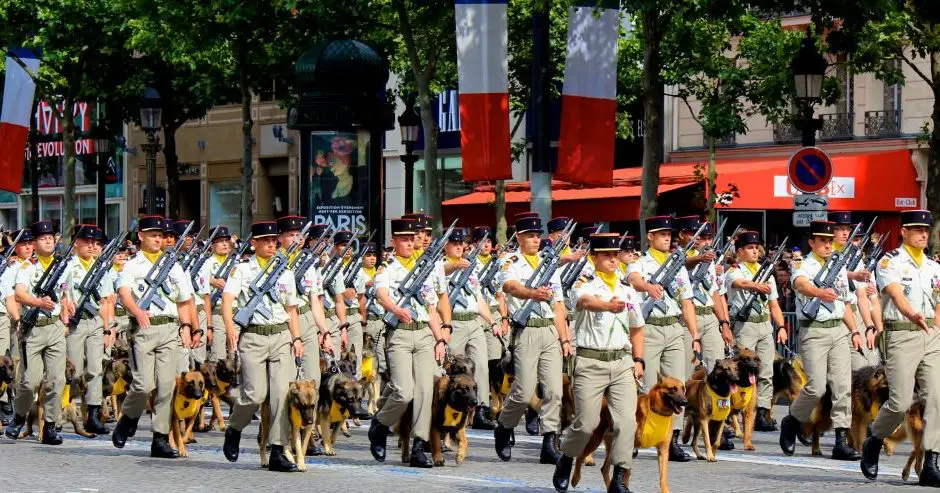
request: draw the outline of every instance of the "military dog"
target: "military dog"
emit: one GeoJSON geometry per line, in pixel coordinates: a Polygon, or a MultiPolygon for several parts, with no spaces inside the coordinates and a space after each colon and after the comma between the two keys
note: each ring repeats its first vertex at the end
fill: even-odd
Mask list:
{"type": "Polygon", "coordinates": [[[791,361],[777,355],[774,360],[773,365],[774,370],[773,375],[773,396],[771,410],[778,401],[785,401],[791,404],[796,398],[806,383],[805,373],[803,373],[801,361],[797,358],[791,361]]]}
{"type": "MultiPolygon", "coordinates": [[[[446,369],[447,374],[435,378],[432,408],[432,415],[430,441],[433,461],[436,466],[443,466],[445,462],[443,455],[443,437],[453,438],[457,446],[455,461],[459,465],[465,460],[468,444],[466,429],[472,420],[477,402],[476,398],[477,388],[474,378],[474,363],[467,356],[455,356],[446,369]]],[[[411,417],[409,415],[405,429],[400,430],[402,438],[410,436],[411,417]]],[[[403,461],[408,461],[410,452],[407,440],[403,440],[403,461]]]]}
{"type": "Polygon", "coordinates": [[[201,409],[208,399],[203,373],[197,370],[190,370],[177,377],[172,403],[170,445],[178,450],[181,457],[187,457],[186,444],[195,441],[192,435],[193,428],[201,409]]]}
{"type": "Polygon", "coordinates": [[[717,361],[708,374],[703,367],[699,367],[688,381],[686,387],[689,404],[686,409],[686,418],[682,441],[688,444],[691,433],[692,449],[699,460],[717,461],[716,452],[725,423],[731,408],[731,395],[737,391],[738,367],[733,359],[727,358],[717,361]],[[704,440],[706,454],[702,455],[697,443],[700,432],[704,440]]]}
{"type": "Polygon", "coordinates": [[[213,364],[214,368],[214,386],[207,380],[207,388],[209,392],[210,401],[213,411],[206,429],[210,430],[217,424],[220,431],[225,429],[225,420],[222,411],[221,402],[225,402],[231,408],[235,402],[228,392],[231,388],[237,385],[237,380],[239,369],[236,361],[233,356],[223,360],[219,360],[215,362],[207,362],[206,365],[213,364]]]}
{"type": "Polygon", "coordinates": [[[115,420],[120,419],[121,413],[121,406],[131,383],[133,381],[132,374],[126,359],[115,359],[113,358],[105,361],[103,368],[102,385],[103,383],[103,396],[106,404],[102,409],[109,408],[109,412],[113,412],[115,420]]]}
{"type": "Polygon", "coordinates": [[[0,354],[0,395],[5,394],[10,385],[13,383],[15,375],[15,371],[12,360],[9,356],[0,354]]]}
{"type": "Polygon", "coordinates": [[[337,435],[345,425],[346,418],[358,413],[364,393],[362,386],[359,381],[354,378],[355,366],[355,358],[353,350],[348,352],[352,357],[352,367],[349,366],[348,358],[343,358],[336,368],[329,368],[322,376],[319,392],[319,402],[317,408],[317,422],[320,436],[323,441],[324,454],[331,456],[337,455],[333,447],[337,439],[337,435]]]}
{"type": "Polygon", "coordinates": [[[377,403],[380,396],[380,380],[378,376],[378,362],[374,348],[375,342],[373,338],[370,334],[364,334],[360,383],[364,390],[364,393],[367,400],[367,410],[369,414],[374,416],[378,411],[377,403]]]}
{"type": "Polygon", "coordinates": [[[289,456],[295,463],[300,471],[306,471],[305,457],[307,449],[311,441],[317,418],[318,389],[312,380],[299,380],[291,383],[288,395],[288,399],[291,447],[294,451],[289,456]]]}
{"type": "Polygon", "coordinates": [[[752,438],[756,415],[757,400],[756,396],[757,388],[757,376],[760,370],[761,361],[754,351],[739,345],[735,349],[736,353],[733,359],[737,365],[738,375],[736,382],[737,390],[732,396],[730,417],[735,436],[744,438],[745,450],[752,451],[756,449],[753,445],[752,438]],[[743,434],[738,419],[740,415],[743,420],[743,434]]]}
{"type": "MultiPolygon", "coordinates": [[[[874,420],[880,407],[888,400],[889,391],[886,370],[883,365],[861,367],[852,374],[852,390],[851,394],[852,408],[851,426],[848,437],[848,444],[859,451],[867,434],[868,428],[874,420]]],[[[893,443],[886,439],[885,444],[886,452],[893,452],[893,443]]]]}
{"type": "MultiPolygon", "coordinates": [[[[96,438],[95,434],[87,432],[84,428],[81,412],[76,399],[83,398],[86,389],[84,377],[76,376],[77,371],[73,362],[67,357],[65,375],[66,379],[61,401],[62,409],[62,420],[71,422],[76,434],[88,438],[96,438]]],[[[33,424],[37,427],[39,437],[43,436],[45,423],[44,412],[44,404],[46,396],[45,389],[45,381],[39,385],[38,398],[29,411],[25,428],[18,438],[23,438],[33,434],[33,424]]]]}

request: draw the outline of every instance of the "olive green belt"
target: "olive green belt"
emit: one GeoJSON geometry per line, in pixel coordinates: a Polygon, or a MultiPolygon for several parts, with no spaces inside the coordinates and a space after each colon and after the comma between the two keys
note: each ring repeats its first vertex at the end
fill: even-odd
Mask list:
{"type": "Polygon", "coordinates": [[[469,312],[461,312],[457,313],[452,313],[452,321],[472,321],[477,319],[479,315],[477,313],[469,312]]]}
{"type": "Polygon", "coordinates": [[[304,305],[304,306],[298,309],[298,316],[303,315],[311,311],[311,309],[309,305],[304,305]]]}
{"type": "Polygon", "coordinates": [[[399,330],[413,331],[420,330],[428,327],[428,322],[418,321],[414,321],[410,323],[399,323],[394,329],[399,330]]]}
{"type": "Polygon", "coordinates": [[[382,319],[382,316],[378,315],[370,314],[367,315],[367,320],[370,321],[377,321],[382,319]]]}
{"type": "Polygon", "coordinates": [[[33,327],[42,327],[54,324],[59,321],[58,317],[39,317],[33,327]]]}
{"type": "MultiPolygon", "coordinates": [[[[884,326],[886,331],[915,331],[922,330],[921,326],[912,322],[890,321],[885,321],[884,326]]],[[[926,318],[925,320],[928,326],[933,326],[935,319],[933,318],[926,318]]]]}
{"type": "Polygon", "coordinates": [[[695,306],[695,313],[700,316],[709,315],[714,313],[714,310],[712,306],[695,306]]]}
{"type": "Polygon", "coordinates": [[[250,325],[242,330],[243,332],[266,336],[278,334],[288,329],[288,323],[280,323],[282,324],[268,325],[250,325]]]}
{"type": "Polygon", "coordinates": [[[647,325],[663,326],[668,326],[679,322],[679,316],[667,316],[665,317],[651,317],[646,319],[647,325]]]}
{"type": "Polygon", "coordinates": [[[809,322],[806,326],[808,328],[822,328],[824,329],[837,327],[843,323],[842,319],[833,319],[821,322],[817,321],[813,321],[809,322]]]}
{"type": "Polygon", "coordinates": [[[748,318],[745,322],[752,323],[762,323],[766,322],[770,320],[770,315],[767,313],[759,315],[753,315],[748,318]]]}
{"type": "Polygon", "coordinates": [[[554,320],[547,318],[530,318],[526,326],[527,327],[533,328],[548,327],[554,325],[554,320]]]}
{"type": "Polygon", "coordinates": [[[122,307],[116,307],[115,310],[115,316],[123,316],[127,315],[127,314],[126,310],[122,307]]]}
{"type": "Polygon", "coordinates": [[[332,309],[327,309],[325,312],[325,318],[330,318],[336,315],[336,311],[335,308],[330,308],[332,309]]]}
{"type": "MultiPolygon", "coordinates": [[[[151,326],[160,325],[171,323],[175,323],[177,319],[175,317],[167,316],[153,316],[149,318],[151,326]]],[[[135,317],[131,317],[129,321],[132,328],[138,328],[139,325],[135,317]]]]}
{"type": "Polygon", "coordinates": [[[203,304],[199,304],[201,305],[197,305],[197,313],[203,313],[207,310],[205,310],[205,305],[203,304]]]}
{"type": "Polygon", "coordinates": [[[600,350],[588,348],[579,348],[577,350],[577,356],[605,362],[616,361],[621,359],[628,355],[628,352],[622,349],[614,350],[600,350]]]}

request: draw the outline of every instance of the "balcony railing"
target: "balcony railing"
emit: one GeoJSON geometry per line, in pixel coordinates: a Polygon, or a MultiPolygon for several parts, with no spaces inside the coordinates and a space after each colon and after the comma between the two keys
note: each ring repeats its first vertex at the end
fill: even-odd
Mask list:
{"type": "Polygon", "coordinates": [[[866,137],[874,138],[885,137],[893,137],[900,136],[901,132],[901,110],[892,110],[888,111],[865,111],[865,133],[866,137]]]}
{"type": "Polygon", "coordinates": [[[822,127],[820,131],[820,140],[839,140],[852,139],[854,136],[854,113],[834,113],[832,114],[821,114],[822,122],[822,127]]]}
{"type": "MultiPolygon", "coordinates": [[[[728,147],[736,145],[736,134],[732,133],[720,139],[715,142],[716,147],[728,147]]],[[[709,147],[709,137],[703,134],[703,147],[709,147]]]]}
{"type": "Polygon", "coordinates": [[[787,144],[801,141],[802,134],[799,128],[797,128],[793,123],[775,123],[773,126],[773,131],[774,141],[779,144],[787,144]]]}

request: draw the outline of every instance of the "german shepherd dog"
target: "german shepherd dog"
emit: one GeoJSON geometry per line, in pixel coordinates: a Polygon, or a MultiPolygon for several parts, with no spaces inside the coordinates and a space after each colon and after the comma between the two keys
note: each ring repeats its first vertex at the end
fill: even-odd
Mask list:
{"type": "Polygon", "coordinates": [[[206,383],[213,412],[206,429],[211,430],[216,423],[220,431],[225,429],[226,425],[221,406],[221,402],[225,402],[230,408],[234,405],[234,400],[229,393],[229,390],[238,384],[238,380],[239,370],[237,362],[233,356],[215,362],[208,362],[204,365],[208,365],[211,363],[214,367],[214,384],[207,379],[206,383]]]}
{"type": "Polygon", "coordinates": [[[736,437],[743,436],[745,449],[751,452],[755,450],[752,440],[753,431],[756,417],[757,397],[757,379],[760,369],[761,361],[754,351],[739,345],[735,349],[736,354],[733,359],[737,366],[738,372],[736,383],[738,390],[732,397],[732,408],[730,416],[732,426],[736,437]],[[738,419],[740,415],[743,419],[743,433],[738,419]]]}
{"type": "Polygon", "coordinates": [[[514,379],[514,375],[513,360],[511,352],[504,345],[501,359],[488,361],[490,387],[490,406],[493,416],[498,416],[511,389],[514,379]]]}
{"type": "MultiPolygon", "coordinates": [[[[465,460],[468,446],[466,428],[471,423],[477,402],[477,387],[474,379],[475,365],[468,357],[462,355],[454,357],[445,369],[446,374],[435,378],[432,407],[432,416],[430,438],[430,443],[433,461],[436,466],[443,466],[445,462],[443,454],[444,437],[451,438],[456,442],[457,448],[455,461],[458,466],[465,460]]],[[[409,460],[410,452],[407,440],[403,440],[403,461],[409,460]],[[409,453],[405,454],[406,449],[409,453]]],[[[406,426],[409,430],[401,430],[401,436],[410,437],[411,417],[409,412],[406,426]]]]}
{"type": "Polygon", "coordinates": [[[10,385],[13,383],[15,375],[15,371],[12,360],[9,356],[0,353],[0,395],[5,394],[10,385]]]}
{"type": "Polygon", "coordinates": [[[723,416],[719,419],[714,419],[714,413],[731,407],[731,395],[738,391],[736,383],[739,377],[738,367],[733,359],[727,358],[717,361],[711,371],[707,373],[703,367],[698,367],[686,384],[689,403],[686,409],[686,417],[683,435],[683,442],[688,444],[691,433],[691,445],[697,459],[716,463],[717,458],[715,453],[718,447],[727,416],[723,416]],[[706,454],[703,456],[698,446],[698,439],[700,432],[704,440],[706,454]]]}
{"type": "MultiPolygon", "coordinates": [[[[661,416],[672,416],[680,413],[688,403],[683,382],[675,378],[660,376],[656,384],[645,394],[640,394],[637,399],[636,418],[637,425],[634,443],[635,450],[642,447],[644,431],[651,413],[661,416]]],[[[577,459],[571,480],[571,486],[577,486],[581,478],[581,469],[586,457],[591,455],[603,441],[608,452],[601,469],[605,484],[608,488],[611,480],[610,476],[611,462],[609,455],[613,439],[611,414],[605,397],[602,401],[600,421],[584,450],[577,459]]],[[[660,487],[661,493],[669,493],[668,478],[668,452],[672,434],[671,423],[662,439],[655,444],[658,456],[660,487]]],[[[631,470],[627,469],[624,478],[624,486],[629,486],[631,470]]]]}
{"type": "Polygon", "coordinates": [[[120,419],[121,415],[121,407],[130,385],[133,380],[131,371],[127,359],[115,359],[113,358],[105,361],[103,368],[102,385],[103,383],[103,392],[106,406],[101,407],[103,410],[109,407],[109,414],[113,413],[115,420],[120,419]]]}
{"type": "MultiPolygon", "coordinates": [[[[65,375],[66,379],[62,395],[62,421],[70,421],[77,435],[88,438],[96,438],[95,434],[87,432],[84,428],[81,412],[75,399],[83,399],[86,390],[84,377],[76,377],[77,370],[73,362],[67,357],[65,375]]],[[[25,428],[18,438],[23,438],[33,434],[33,426],[36,425],[38,432],[38,437],[42,437],[45,425],[44,404],[46,396],[45,389],[45,382],[40,384],[38,398],[29,411],[25,428]]]]}
{"type": "Polygon", "coordinates": [[[892,435],[885,439],[886,453],[888,442],[900,443],[910,436],[912,443],[912,450],[902,471],[902,478],[905,482],[909,479],[912,466],[919,477],[922,471],[924,455],[923,438],[925,424],[924,417],[926,400],[917,396],[907,412],[905,422],[892,435]]]}
{"type": "Polygon", "coordinates": [[[360,383],[363,388],[365,396],[367,400],[367,410],[369,414],[374,416],[378,411],[377,403],[380,396],[380,379],[378,375],[378,362],[375,351],[375,342],[373,338],[370,334],[363,334],[363,341],[362,362],[360,383]]]}
{"type": "Polygon", "coordinates": [[[318,390],[313,380],[299,380],[291,383],[288,396],[290,431],[290,441],[293,453],[288,455],[295,463],[300,471],[306,471],[305,457],[307,449],[311,441],[316,422],[317,412],[318,390]]]}
{"type": "Polygon", "coordinates": [[[199,370],[191,370],[182,374],[177,378],[172,403],[170,445],[178,450],[181,457],[187,457],[186,443],[195,442],[193,436],[193,429],[202,408],[208,399],[204,376],[199,370]]]}
{"type": "MultiPolygon", "coordinates": [[[[852,411],[851,427],[848,436],[848,444],[857,450],[861,449],[863,441],[866,437],[868,428],[875,418],[879,409],[888,399],[889,394],[886,370],[883,365],[861,367],[852,374],[852,389],[851,393],[852,411]]],[[[889,456],[889,451],[893,453],[893,444],[889,439],[885,441],[885,449],[889,456]]]]}
{"type": "Polygon", "coordinates": [[[801,370],[802,366],[798,359],[790,360],[777,355],[773,362],[773,397],[769,411],[772,418],[772,410],[774,405],[783,401],[791,403],[796,399],[805,384],[805,377],[801,370]]]}
{"type": "Polygon", "coordinates": [[[358,413],[364,393],[362,386],[359,381],[355,379],[355,352],[351,349],[335,368],[329,368],[323,373],[319,390],[319,402],[317,408],[317,422],[319,430],[319,434],[323,441],[323,447],[325,455],[334,456],[336,452],[333,447],[337,439],[337,435],[345,425],[347,418],[358,413]]]}

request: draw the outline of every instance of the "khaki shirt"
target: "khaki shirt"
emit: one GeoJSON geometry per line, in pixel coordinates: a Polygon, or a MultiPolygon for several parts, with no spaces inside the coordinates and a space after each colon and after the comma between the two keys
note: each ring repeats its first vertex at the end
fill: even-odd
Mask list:
{"type": "MultiPolygon", "coordinates": [[[[915,311],[922,314],[927,318],[935,318],[935,307],[940,301],[940,266],[925,254],[923,263],[919,268],[904,247],[886,253],[879,262],[876,271],[879,291],[883,291],[888,286],[894,284],[900,284],[904,295],[915,311]]],[[[890,296],[882,296],[883,309],[884,322],[904,322],[909,321],[900,312],[890,296]]]]}
{"type": "MultiPolygon", "coordinates": [[[[664,289],[662,300],[666,303],[666,313],[658,313],[661,311],[655,308],[650,317],[662,317],[681,316],[681,309],[680,302],[692,298],[692,292],[690,286],[688,270],[682,266],[675,277],[676,294],[676,298],[671,298],[664,289]]],[[[648,281],[653,274],[662,266],[652,255],[647,252],[636,261],[628,266],[628,276],[635,272],[640,274],[644,280],[648,281]]],[[[640,293],[641,299],[641,304],[646,301],[650,296],[646,293],[640,293]]]]}
{"type": "MultiPolygon", "coordinates": [[[[397,290],[410,271],[394,256],[386,264],[385,268],[374,277],[376,289],[386,288],[390,297],[397,305],[401,298],[397,290]]],[[[432,305],[436,305],[439,300],[436,288],[436,281],[432,278],[433,274],[425,280],[421,287],[421,291],[417,304],[413,298],[405,309],[410,309],[416,322],[430,322],[428,309],[432,305]]]]}
{"type": "Polygon", "coordinates": [[[24,264],[29,263],[28,261],[22,261],[15,257],[11,257],[10,263],[0,278],[0,313],[5,314],[8,312],[4,301],[8,298],[14,295],[15,286],[18,273],[22,268],[24,264]]]}
{"type": "MultiPolygon", "coordinates": [[[[792,282],[796,296],[797,315],[799,319],[805,320],[801,308],[813,299],[800,294],[795,288],[797,279],[805,276],[811,283],[824,265],[824,261],[811,252],[802,261],[793,265],[792,282]]],[[[845,313],[845,305],[850,300],[847,274],[844,267],[838,275],[834,287],[839,296],[833,303],[834,309],[830,313],[824,306],[820,308],[815,322],[824,322],[836,319],[842,319],[845,313]]]]}
{"type": "MultiPolygon", "coordinates": [[[[723,295],[728,294],[723,279],[717,275],[717,273],[714,260],[708,264],[708,270],[705,277],[709,282],[711,287],[706,293],[706,301],[703,305],[693,296],[691,299],[696,306],[714,307],[714,302],[713,295],[716,293],[723,295]]],[[[698,250],[691,250],[688,252],[690,258],[698,255],[698,250]]],[[[697,268],[693,268],[691,271],[687,271],[690,277],[690,284],[692,272],[697,268]]],[[[694,290],[691,292],[694,294],[694,290]]]]}
{"type": "MultiPolygon", "coordinates": [[[[35,264],[31,262],[26,262],[22,264],[16,275],[15,285],[23,285],[32,295],[34,288],[44,274],[45,270],[38,260],[35,264]]],[[[54,290],[59,300],[67,291],[67,286],[64,275],[59,279],[59,283],[54,290]]],[[[54,308],[49,315],[53,317],[58,316],[61,310],[60,304],[56,303],[54,308]]],[[[21,307],[21,312],[25,312],[30,307],[24,306],[21,307]]]]}
{"type": "MultiPolygon", "coordinates": [[[[499,276],[501,289],[510,281],[517,281],[525,286],[538,264],[532,266],[520,252],[510,256],[501,269],[499,276]]],[[[552,302],[538,302],[538,307],[533,313],[534,317],[552,319],[554,318],[553,305],[557,302],[564,302],[559,270],[557,268],[547,285],[553,292],[552,302]]],[[[522,308],[529,299],[520,299],[507,294],[506,298],[510,316],[516,311],[522,308]]]]}
{"type": "MultiPolygon", "coordinates": [[[[454,303],[453,313],[468,313],[479,314],[479,309],[477,300],[483,296],[481,292],[481,286],[478,278],[476,272],[472,272],[462,290],[463,298],[467,306],[463,306],[451,299],[451,303],[454,303]]],[[[463,275],[464,270],[461,269],[453,271],[447,279],[448,283],[448,294],[450,291],[450,280],[456,281],[459,277],[463,275]]]]}
{"type": "MultiPolygon", "coordinates": [[[[509,256],[504,255],[493,260],[497,265],[497,273],[493,278],[493,287],[496,292],[500,292],[500,287],[498,286],[499,272],[503,264],[509,256]]],[[[485,290],[481,284],[480,286],[482,295],[486,304],[491,307],[499,305],[497,300],[486,288],[485,290]]],[[[486,264],[480,258],[474,268],[474,273],[478,280],[482,274],[486,264]]]]}
{"type": "MultiPolygon", "coordinates": [[[[290,270],[285,269],[276,282],[277,302],[273,302],[269,296],[263,296],[261,302],[271,311],[271,319],[266,319],[257,311],[252,315],[251,324],[258,325],[274,325],[288,322],[289,318],[285,306],[298,306],[298,300],[294,275],[290,270]]],[[[240,263],[235,267],[226,283],[223,293],[235,295],[239,306],[245,307],[252,295],[251,286],[263,269],[259,263],[255,254],[246,262],[240,263]]],[[[273,261],[273,257],[268,261],[273,261]]]]}
{"type": "Polygon", "coordinates": [[[624,278],[619,276],[613,290],[598,276],[581,276],[572,289],[578,301],[583,297],[592,296],[597,297],[600,301],[607,302],[616,297],[627,304],[626,308],[622,313],[600,312],[577,310],[573,321],[577,347],[604,350],[632,349],[629,337],[631,328],[639,328],[645,324],[641,311],[639,294],[625,282],[624,278]]]}
{"type": "MultiPolygon", "coordinates": [[[[68,295],[73,303],[77,303],[81,297],[81,293],[78,289],[88,272],[82,264],[78,256],[74,255],[62,276],[68,289],[68,295]]],[[[113,282],[109,282],[109,273],[106,273],[102,278],[99,284],[96,288],[100,297],[103,299],[114,294],[114,286],[113,282]]],[[[94,298],[90,296],[89,300],[96,309],[100,308],[99,303],[95,302],[94,298]]],[[[90,259],[89,268],[94,264],[95,259],[90,259]]]]}
{"type": "MultiPolygon", "coordinates": [[[[219,271],[225,259],[219,261],[214,254],[208,258],[197,276],[197,281],[194,287],[196,293],[199,297],[207,295],[211,296],[211,293],[216,289],[212,287],[211,282],[219,271]]],[[[233,307],[239,307],[237,298],[233,303],[233,307]]],[[[221,301],[216,305],[215,309],[221,308],[221,301]]],[[[238,261],[236,259],[236,266],[238,261]]]]}
{"type": "MultiPolygon", "coordinates": [[[[193,286],[189,277],[177,263],[171,269],[166,281],[170,289],[170,295],[166,294],[162,288],[157,287],[155,295],[162,298],[165,303],[165,308],[161,309],[153,302],[147,310],[151,316],[165,316],[178,317],[178,312],[176,304],[188,301],[194,294],[193,286]]],[[[136,301],[144,294],[147,288],[145,278],[154,265],[142,252],[139,252],[126,262],[124,268],[118,276],[118,288],[130,288],[136,301]]]]}
{"type": "MultiPolygon", "coordinates": [[[[749,290],[734,287],[733,283],[737,280],[742,280],[751,281],[756,273],[750,271],[742,262],[737,266],[731,266],[726,274],[724,283],[727,287],[727,294],[729,306],[729,311],[733,313],[739,313],[750,296],[755,293],[749,290]]],[[[772,275],[766,283],[771,287],[771,291],[764,302],[759,296],[755,298],[755,302],[761,311],[753,310],[750,316],[769,314],[768,307],[770,301],[779,299],[778,290],[775,282],[772,275]]]]}

